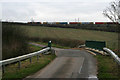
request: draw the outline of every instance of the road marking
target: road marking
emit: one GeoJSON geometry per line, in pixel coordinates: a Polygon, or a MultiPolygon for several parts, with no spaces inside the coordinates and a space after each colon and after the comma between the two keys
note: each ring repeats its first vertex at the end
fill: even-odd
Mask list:
{"type": "Polygon", "coordinates": [[[84,59],[83,57],[83,61],[78,73],[80,74],[83,64],[84,60],[84,59]]]}
{"type": "Polygon", "coordinates": [[[98,80],[97,76],[93,75],[91,75],[87,78],[90,80],[98,80]]]}

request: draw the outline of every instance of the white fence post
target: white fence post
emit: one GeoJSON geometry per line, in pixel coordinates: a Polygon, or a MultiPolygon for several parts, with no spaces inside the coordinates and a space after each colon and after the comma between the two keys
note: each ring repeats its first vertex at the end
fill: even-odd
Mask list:
{"type": "Polygon", "coordinates": [[[2,65],[2,72],[4,75],[5,71],[5,65],[2,65]]]}

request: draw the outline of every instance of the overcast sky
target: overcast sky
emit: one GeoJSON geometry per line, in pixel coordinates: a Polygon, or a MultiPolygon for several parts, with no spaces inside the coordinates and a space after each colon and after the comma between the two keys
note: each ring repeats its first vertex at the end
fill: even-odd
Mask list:
{"type": "Polygon", "coordinates": [[[85,21],[83,22],[94,21],[92,22],[99,21],[111,21],[108,18],[104,17],[102,13],[105,8],[108,7],[110,2],[115,1],[113,0],[1,0],[0,3],[0,19],[5,20],[16,21],[20,21],[24,22],[31,21],[32,17],[34,20],[35,21],[41,21],[39,22],[48,21],[75,21],[75,18],[77,22],[78,20],[79,17],[79,21],[85,21]]]}

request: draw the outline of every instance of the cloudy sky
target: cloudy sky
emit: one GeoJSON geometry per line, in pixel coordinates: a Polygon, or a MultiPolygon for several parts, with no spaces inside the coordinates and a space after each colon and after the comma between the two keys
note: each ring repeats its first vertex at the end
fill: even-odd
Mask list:
{"type": "Polygon", "coordinates": [[[87,21],[85,22],[91,21],[95,22],[96,21],[111,21],[108,18],[104,17],[102,13],[105,8],[108,7],[110,2],[115,1],[113,0],[0,0],[0,19],[4,20],[13,21],[20,21],[24,22],[31,21],[32,18],[35,21],[41,21],[39,22],[48,21],[79,21],[87,21]]]}

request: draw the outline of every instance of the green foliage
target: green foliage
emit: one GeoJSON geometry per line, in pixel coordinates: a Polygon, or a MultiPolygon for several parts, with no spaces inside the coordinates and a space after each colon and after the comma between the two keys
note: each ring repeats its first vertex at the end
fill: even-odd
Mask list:
{"type": "Polygon", "coordinates": [[[84,44],[84,41],[77,40],[69,39],[61,38],[63,39],[55,38],[48,38],[50,37],[45,38],[41,38],[35,37],[37,38],[33,37],[34,38],[30,38],[30,40],[35,41],[39,41],[45,43],[46,43],[51,40],[53,44],[57,44],[55,45],[51,45],[54,46],[61,45],[58,47],[62,46],[69,47],[73,47],[71,48],[75,47],[79,47],[77,46],[82,45],[84,44]]]}
{"type": "Polygon", "coordinates": [[[76,25],[78,24],[69,25],[55,24],[50,24],[52,25],[48,24],[46,25],[42,25],[44,26],[51,27],[64,28],[68,28],[79,29],[92,30],[100,31],[113,32],[119,32],[118,27],[118,25],[116,24],[80,24],[76,25]]]}
{"type": "Polygon", "coordinates": [[[38,51],[42,49],[42,47],[37,46],[30,44],[29,45],[29,49],[28,54],[30,52],[34,52],[38,51]]]}
{"type": "MultiPolygon", "coordinates": [[[[52,43],[52,47],[61,48],[65,49],[69,49],[70,47],[61,46],[56,44],[52,43]]],[[[36,42],[38,41],[35,42],[33,41],[31,42],[36,43],[42,45],[48,45],[48,43],[38,42],[40,41],[36,42]]]]}
{"type": "Polygon", "coordinates": [[[98,77],[99,79],[103,79],[107,78],[110,79],[108,78],[115,79],[113,78],[117,79],[115,78],[120,78],[119,74],[120,76],[120,71],[119,73],[120,69],[120,68],[117,63],[116,64],[112,57],[108,56],[97,55],[96,57],[98,62],[98,77]]]}

